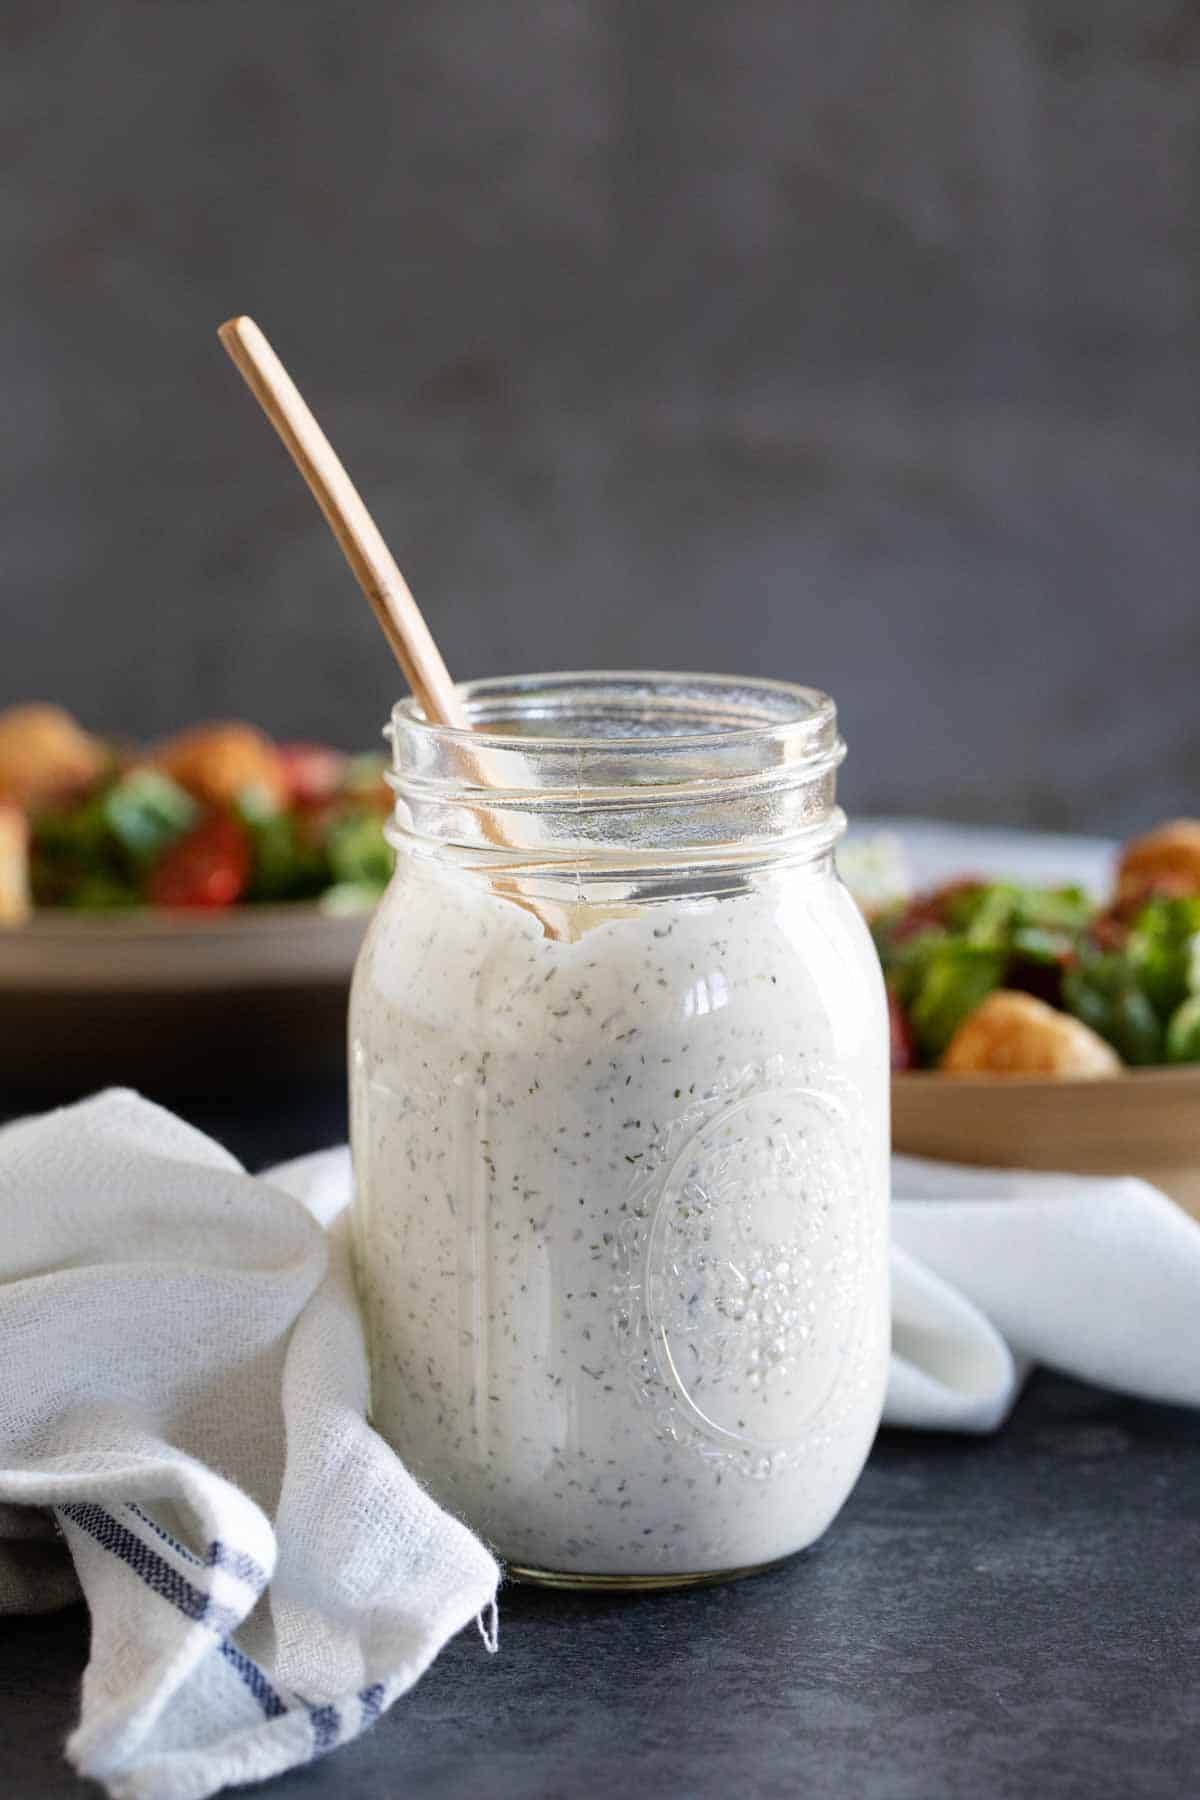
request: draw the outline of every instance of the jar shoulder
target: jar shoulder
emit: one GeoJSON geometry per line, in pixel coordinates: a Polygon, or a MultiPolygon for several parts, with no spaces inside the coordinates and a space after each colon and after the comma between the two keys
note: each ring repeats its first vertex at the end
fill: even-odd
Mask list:
{"type": "Polygon", "coordinates": [[[470,1029],[495,1042],[534,1034],[563,1044],[703,1028],[757,1014],[765,1023],[803,1020],[815,1031],[828,1015],[828,1030],[841,1037],[876,1031],[884,1010],[882,981],[871,937],[853,901],[835,877],[777,878],[721,899],[675,900],[615,909],[577,909],[578,935],[567,941],[548,940],[535,919],[502,897],[418,876],[397,878],[380,907],[358,960],[351,1006],[360,1031],[375,1017],[424,1023],[435,1029],[470,1029]]]}

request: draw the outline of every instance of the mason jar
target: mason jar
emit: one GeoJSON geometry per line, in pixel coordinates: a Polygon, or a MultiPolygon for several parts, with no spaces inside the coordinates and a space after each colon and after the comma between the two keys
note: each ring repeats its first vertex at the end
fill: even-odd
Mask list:
{"type": "Polygon", "coordinates": [[[741,1572],[786,1558],[822,1533],[851,1491],[878,1427],[888,1361],[888,1039],[882,978],[866,926],[834,871],[836,771],[844,752],[831,699],[781,681],[601,673],[486,680],[462,688],[472,731],[431,726],[408,699],[392,719],[395,876],[367,935],[354,978],[350,1024],[356,1259],[370,1347],[373,1421],[430,1494],[477,1531],[515,1575],[576,1585],[665,1585],[741,1572]]]}

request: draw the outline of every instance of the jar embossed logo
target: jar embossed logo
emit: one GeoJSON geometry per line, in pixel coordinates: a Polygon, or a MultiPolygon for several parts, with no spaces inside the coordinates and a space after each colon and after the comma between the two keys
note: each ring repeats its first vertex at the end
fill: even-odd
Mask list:
{"type": "Polygon", "coordinates": [[[627,1286],[617,1324],[636,1353],[638,1384],[669,1436],[695,1442],[702,1454],[729,1457],[760,1477],[791,1461],[855,1378],[868,1245],[863,1182],[852,1113],[823,1087],[772,1085],[744,1089],[654,1158],[656,1199],[628,1236],[627,1286]]]}

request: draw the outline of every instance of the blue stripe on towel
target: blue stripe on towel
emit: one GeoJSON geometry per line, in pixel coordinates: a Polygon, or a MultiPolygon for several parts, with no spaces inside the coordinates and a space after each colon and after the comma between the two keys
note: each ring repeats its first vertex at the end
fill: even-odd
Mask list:
{"type": "Polygon", "coordinates": [[[216,1539],[211,1542],[203,1560],[176,1538],[138,1504],[130,1502],[126,1505],[129,1512],[134,1515],[181,1558],[198,1568],[219,1568],[230,1573],[259,1593],[266,1587],[268,1578],[266,1573],[253,1557],[216,1539]]]}
{"type": "Polygon", "coordinates": [[[340,1732],[340,1718],[337,1708],[331,1705],[308,1708],[314,1739],[313,1758],[323,1755],[333,1746],[340,1732]]]}
{"type": "Polygon", "coordinates": [[[205,1560],[206,1566],[229,1572],[256,1592],[261,1592],[266,1588],[268,1578],[266,1573],[254,1559],[244,1552],[230,1547],[215,1539],[210,1545],[205,1560]]]}
{"type": "Polygon", "coordinates": [[[138,1505],[132,1502],[127,1502],[127,1510],[134,1515],[184,1560],[199,1568],[204,1566],[200,1559],[186,1546],[179,1541],[138,1505]]]}
{"type": "Polygon", "coordinates": [[[276,1718],[290,1710],[259,1666],[229,1639],[223,1639],[220,1645],[220,1652],[234,1669],[262,1708],[267,1718],[276,1718]]]}
{"type": "MultiPolygon", "coordinates": [[[[218,1605],[103,1507],[90,1503],[66,1503],[55,1509],[129,1567],[149,1589],[167,1601],[188,1620],[205,1625],[223,1634],[240,1623],[240,1615],[227,1606],[218,1605]]],[[[276,1719],[292,1710],[254,1660],[245,1654],[228,1636],[222,1635],[217,1648],[262,1708],[267,1719],[276,1719]]],[[[195,1566],[228,1569],[240,1579],[262,1590],[267,1578],[255,1560],[214,1540],[204,1565],[137,1507],[132,1510],[181,1556],[195,1566]]],[[[313,1732],[313,1760],[333,1748],[341,1735],[342,1723],[338,1708],[331,1704],[316,1706],[304,1704],[313,1732]]],[[[385,1686],[378,1682],[359,1692],[361,1710],[360,1731],[375,1722],[381,1710],[385,1686]]]]}
{"type": "Polygon", "coordinates": [[[240,1623],[240,1615],[231,1608],[216,1604],[209,1595],[193,1585],[140,1538],[121,1524],[103,1508],[93,1503],[68,1503],[57,1509],[63,1517],[69,1519],[127,1565],[149,1589],[172,1604],[185,1617],[224,1633],[240,1623]]]}
{"type": "MultiPolygon", "coordinates": [[[[268,1720],[301,1708],[307,1713],[313,1733],[312,1760],[332,1749],[340,1734],[341,1721],[338,1709],[332,1704],[314,1706],[298,1701],[292,1707],[286,1703],[259,1666],[229,1638],[220,1643],[220,1652],[234,1669],[261,1706],[268,1720]]],[[[364,1715],[363,1727],[371,1721],[364,1715]]],[[[377,1690],[381,1697],[383,1691],[381,1683],[377,1690]]],[[[376,1692],[368,1688],[363,1695],[376,1692]]]]}
{"type": "MultiPolygon", "coordinates": [[[[307,1713],[313,1734],[313,1747],[310,1760],[315,1760],[333,1748],[340,1736],[341,1720],[338,1708],[331,1704],[315,1706],[300,1702],[290,1708],[257,1664],[230,1639],[224,1639],[219,1646],[221,1654],[230,1664],[259,1703],[267,1719],[274,1719],[301,1708],[307,1713]]],[[[377,1717],[383,1692],[382,1683],[365,1690],[359,1697],[363,1702],[363,1717],[360,1729],[364,1729],[377,1717]],[[373,1709],[368,1713],[368,1696],[376,1696],[373,1709]]]]}

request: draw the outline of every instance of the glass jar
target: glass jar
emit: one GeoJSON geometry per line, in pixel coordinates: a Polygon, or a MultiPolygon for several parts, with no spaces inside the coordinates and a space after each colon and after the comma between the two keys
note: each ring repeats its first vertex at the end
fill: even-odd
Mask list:
{"type": "Polygon", "coordinates": [[[832,862],[844,819],[833,798],[843,747],[829,698],[785,683],[688,676],[587,674],[483,681],[463,688],[474,731],[429,726],[410,699],[393,712],[396,872],[360,953],[351,1002],[352,1138],[356,1177],[356,1258],[371,1352],[373,1422],[430,1492],[488,1542],[516,1575],[577,1585],[664,1585],[745,1571],[797,1552],[824,1531],[852,1489],[879,1423],[888,1361],[888,1040],[883,983],[869,935],[832,862]]]}

